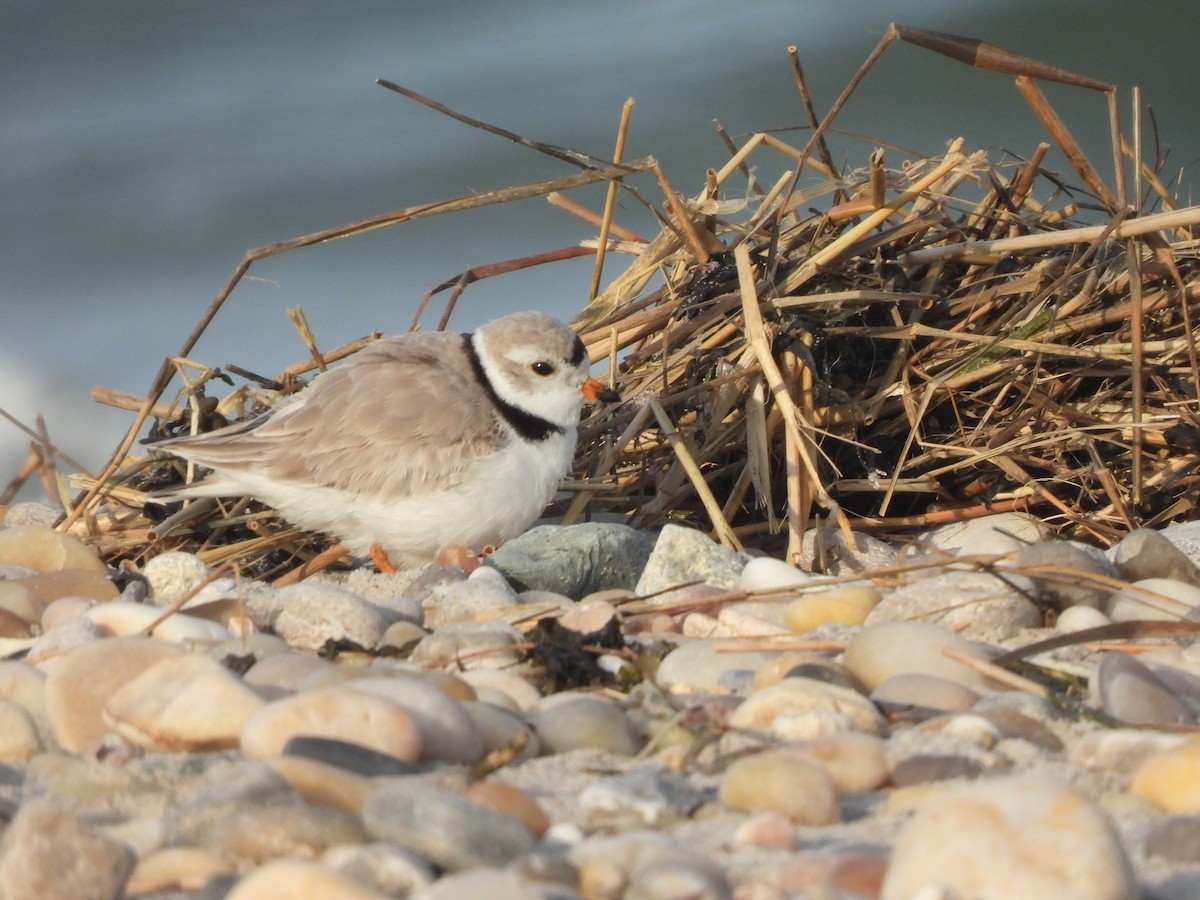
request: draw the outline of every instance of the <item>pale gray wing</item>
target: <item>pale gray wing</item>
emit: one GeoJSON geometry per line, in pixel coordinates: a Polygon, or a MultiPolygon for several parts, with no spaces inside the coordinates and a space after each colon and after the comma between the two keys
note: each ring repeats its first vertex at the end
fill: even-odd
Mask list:
{"type": "Polygon", "coordinates": [[[410,497],[454,486],[477,456],[494,451],[507,439],[487,398],[460,354],[461,336],[433,333],[379,341],[355,355],[349,362],[317,377],[297,398],[257,420],[212,433],[165,442],[161,447],[202,465],[233,475],[250,471],[282,481],[314,484],[360,493],[410,497]]]}

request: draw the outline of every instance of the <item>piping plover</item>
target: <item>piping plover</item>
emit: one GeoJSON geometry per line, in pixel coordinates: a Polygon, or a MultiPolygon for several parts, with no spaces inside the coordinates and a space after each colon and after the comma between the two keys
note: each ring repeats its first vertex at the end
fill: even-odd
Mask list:
{"type": "Polygon", "coordinates": [[[296,526],[335,535],[357,556],[383,549],[392,565],[411,566],[427,563],[441,546],[454,542],[475,549],[499,544],[523,532],[545,508],[572,462],[583,399],[613,401],[619,397],[586,372],[589,364],[581,338],[564,324],[543,313],[521,312],[492,321],[471,334],[415,333],[380,340],[355,354],[347,363],[321,374],[294,396],[260,417],[213,432],[159,442],[153,446],[213,470],[211,476],[161,497],[250,496],[263,501],[296,526]]]}

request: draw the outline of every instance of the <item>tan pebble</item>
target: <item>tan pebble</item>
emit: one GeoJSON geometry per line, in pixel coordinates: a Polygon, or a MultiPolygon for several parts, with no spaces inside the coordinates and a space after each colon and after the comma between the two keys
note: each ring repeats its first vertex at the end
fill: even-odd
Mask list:
{"type": "Polygon", "coordinates": [[[439,548],[435,554],[434,563],[439,566],[448,566],[460,569],[464,572],[470,573],[484,564],[483,559],[474,551],[462,545],[456,544],[447,544],[439,548]]]}
{"type": "Polygon", "coordinates": [[[650,619],[647,631],[668,634],[679,633],[681,629],[680,623],[672,616],[665,614],[659,614],[650,619]]]}
{"type": "Polygon", "coordinates": [[[409,650],[430,633],[412,621],[402,620],[391,623],[385,630],[380,642],[381,648],[391,648],[395,650],[409,650]]]}
{"type": "Polygon", "coordinates": [[[867,851],[860,854],[850,855],[838,860],[830,871],[827,882],[828,886],[833,889],[834,896],[863,897],[878,897],[886,874],[888,859],[884,852],[874,853],[867,851]]]}
{"type": "Polygon", "coordinates": [[[796,828],[788,817],[777,811],[765,811],[747,819],[736,828],[732,837],[733,846],[751,846],[778,849],[790,849],[796,845],[796,828]]]}
{"type": "Polygon", "coordinates": [[[618,606],[636,599],[638,595],[634,591],[622,588],[610,588],[596,591],[586,595],[580,599],[580,605],[591,602],[602,602],[618,606]]]}
{"type": "Polygon", "coordinates": [[[95,604],[85,613],[100,629],[102,634],[122,636],[140,634],[153,625],[152,637],[167,641],[212,641],[227,640],[232,636],[227,629],[217,623],[180,613],[168,616],[156,625],[164,612],[161,608],[128,601],[117,601],[95,604]]]}
{"type": "Polygon", "coordinates": [[[1068,607],[1060,612],[1054,624],[1055,630],[1064,633],[1071,633],[1091,628],[1112,624],[1112,619],[1096,608],[1087,606],[1077,605],[1068,607]]]}
{"type": "Polygon", "coordinates": [[[735,636],[732,629],[718,621],[718,619],[705,613],[691,612],[683,616],[679,629],[680,633],[686,637],[697,638],[727,638],[735,636]]]}
{"type": "Polygon", "coordinates": [[[34,630],[29,623],[7,609],[0,608],[0,639],[10,638],[15,639],[25,639],[33,636],[34,630]]]}
{"type": "Polygon", "coordinates": [[[225,900],[387,900],[386,896],[340,875],[326,866],[315,863],[296,860],[278,860],[268,863],[240,880],[225,896],[225,900]]]}
{"type": "Polygon", "coordinates": [[[791,651],[779,654],[774,654],[755,670],[753,689],[758,690],[776,684],[789,674],[791,670],[804,665],[829,665],[830,661],[820,654],[797,651],[791,651]]]}
{"type": "Polygon", "coordinates": [[[794,745],[795,750],[823,766],[830,775],[839,791],[866,793],[877,789],[888,781],[889,769],[884,742],[879,737],[855,732],[845,732],[794,745]]]}
{"type": "Polygon", "coordinates": [[[214,876],[234,874],[235,868],[233,863],[207,850],[188,846],[174,846],[154,850],[139,859],[125,887],[127,894],[134,894],[179,891],[198,891],[214,876]]]}
{"type": "Polygon", "coordinates": [[[508,697],[516,710],[525,710],[538,701],[541,695],[537,688],[526,679],[511,671],[478,669],[465,671],[461,677],[478,692],[482,688],[489,688],[500,692],[508,697]]]}
{"type": "Polygon", "coordinates": [[[0,698],[16,703],[26,710],[37,721],[46,721],[46,692],[45,688],[46,674],[38,669],[24,662],[0,662],[0,698]]]}
{"type": "Polygon", "coordinates": [[[13,583],[26,587],[45,605],[64,597],[86,597],[95,600],[103,601],[115,599],[119,594],[116,587],[108,577],[106,572],[99,572],[88,569],[68,569],[59,571],[54,571],[18,579],[13,579],[13,583]]]}
{"type": "Polygon", "coordinates": [[[583,748],[596,748],[631,757],[638,751],[639,745],[629,721],[620,705],[608,698],[589,694],[562,692],[545,698],[529,711],[546,754],[555,754],[583,748]]]}
{"type": "Polygon", "coordinates": [[[768,637],[789,634],[789,629],[780,621],[774,621],[782,618],[777,604],[771,609],[764,609],[765,604],[731,603],[723,607],[718,614],[717,619],[718,623],[734,635],[742,637],[768,637]]]}
{"type": "Polygon", "coordinates": [[[1013,900],[1031,898],[1087,898],[1091,900],[1134,900],[1141,895],[1124,850],[1110,820],[1087,798],[1046,778],[1021,776],[995,779],[949,790],[940,798],[918,809],[895,841],[880,900],[911,900],[933,883],[960,896],[1013,900]]]}
{"type": "Polygon", "coordinates": [[[511,754],[513,759],[517,761],[532,759],[540,754],[541,746],[538,737],[517,709],[479,701],[465,701],[462,706],[470,716],[483,740],[485,754],[498,753],[511,754]]]}
{"type": "Polygon", "coordinates": [[[459,701],[470,701],[478,698],[473,687],[462,678],[452,674],[443,672],[418,672],[414,674],[421,679],[420,680],[437,688],[452,699],[459,701]]]}
{"type": "Polygon", "coordinates": [[[951,783],[943,781],[933,781],[900,786],[886,792],[886,798],[881,811],[887,815],[908,815],[925,805],[942,797],[956,786],[951,783]]]}
{"type": "Polygon", "coordinates": [[[1137,770],[1131,785],[1132,792],[1148,800],[1160,809],[1173,814],[1188,815],[1200,812],[1200,740],[1189,740],[1175,747],[1153,755],[1146,759],[1137,770]]]}
{"type": "Polygon", "coordinates": [[[357,815],[361,814],[364,805],[373,788],[370,778],[330,764],[300,756],[281,756],[267,761],[308,803],[332,807],[357,815]]]}
{"type": "Polygon", "coordinates": [[[450,676],[429,677],[397,674],[391,677],[372,677],[350,680],[346,685],[347,690],[379,696],[407,711],[420,730],[421,759],[473,764],[482,758],[484,750],[482,737],[470,716],[459,701],[448,692],[460,684],[474,699],[474,693],[468,685],[450,676]]]}
{"type": "Polygon", "coordinates": [[[858,587],[850,586],[801,596],[787,605],[783,612],[785,624],[796,633],[802,634],[822,625],[833,624],[861,625],[868,614],[882,599],[880,592],[872,587],[858,587]]]}
{"type": "Polygon", "coordinates": [[[963,739],[984,749],[989,749],[995,746],[1003,736],[995,724],[982,716],[969,714],[958,714],[950,717],[945,723],[942,732],[963,739]]]}
{"type": "Polygon", "coordinates": [[[559,624],[563,627],[575,632],[583,634],[590,634],[601,630],[617,617],[617,610],[610,604],[605,602],[590,601],[586,603],[582,602],[571,608],[559,618],[559,624]]]}
{"type": "Polygon", "coordinates": [[[327,671],[335,666],[330,661],[312,654],[293,652],[285,652],[261,658],[244,674],[244,681],[256,688],[274,693],[294,693],[302,689],[305,680],[317,672],[327,671]]]}
{"type": "Polygon", "coordinates": [[[133,744],[151,750],[201,752],[229,749],[238,746],[241,732],[252,715],[264,706],[263,699],[227,668],[209,657],[197,653],[179,657],[170,657],[153,664],[114,692],[105,704],[105,719],[116,731],[133,744]]]}
{"type": "Polygon", "coordinates": [[[864,627],[851,638],[842,658],[843,662],[871,691],[892,675],[915,672],[939,676],[975,690],[988,690],[988,682],[972,669],[949,658],[943,651],[947,649],[978,659],[987,659],[990,655],[986,649],[941,626],[923,622],[884,622],[864,627]]]}
{"type": "Polygon", "coordinates": [[[515,819],[525,826],[539,840],[546,832],[551,824],[545,811],[533,797],[518,789],[502,782],[490,780],[477,782],[466,789],[464,796],[474,803],[515,819]]]}
{"type": "Polygon", "coordinates": [[[46,605],[31,588],[14,580],[0,581],[0,609],[16,617],[25,623],[40,624],[46,605]]]}
{"type": "Polygon", "coordinates": [[[412,716],[398,704],[379,696],[342,687],[314,689],[269,703],[251,717],[241,735],[241,745],[246,757],[263,760],[279,756],[288,740],[299,735],[333,738],[352,742],[386,753],[408,762],[415,762],[421,755],[421,734],[412,716]]]}
{"type": "MultiPolygon", "coordinates": [[[[754,692],[735,710],[730,719],[730,725],[735,728],[758,729],[770,729],[780,735],[779,725],[784,724],[781,720],[801,718],[814,713],[831,712],[845,717],[849,725],[869,734],[882,735],[888,731],[885,720],[871,701],[850,689],[808,678],[789,677],[772,686],[754,692]]],[[[804,731],[790,730],[786,736],[796,736],[804,731]]]]}
{"type": "Polygon", "coordinates": [[[184,651],[173,644],[144,637],[123,637],[99,641],[73,648],[57,658],[46,679],[46,710],[54,735],[60,746],[70,752],[84,752],[92,749],[109,730],[102,717],[108,698],[122,686],[159,661],[183,655],[184,651]]]}
{"type": "Polygon", "coordinates": [[[107,567],[92,550],[77,537],[60,533],[45,525],[25,524],[0,530],[0,565],[24,566],[37,572],[54,572],[67,569],[84,569],[103,574],[107,573],[107,567]]]}
{"type": "Polygon", "coordinates": [[[718,791],[721,802],[739,809],[758,811],[771,810],[785,815],[794,823],[804,825],[827,825],[840,821],[841,817],[835,785],[824,767],[802,754],[787,750],[768,750],[735,760],[723,774],[718,791]]]}
{"type": "Polygon", "coordinates": [[[1181,734],[1151,730],[1131,729],[1111,730],[1105,729],[1082,734],[1069,745],[1067,755],[1070,764],[1098,771],[1116,773],[1131,776],[1148,758],[1180,746],[1188,741],[1187,737],[1181,734]]]}
{"type": "Polygon", "coordinates": [[[66,596],[50,602],[46,607],[41,620],[42,631],[49,631],[68,619],[85,615],[90,608],[100,602],[92,598],[73,596],[66,596]]]}
{"type": "Polygon", "coordinates": [[[0,699],[0,763],[24,763],[42,751],[43,747],[36,723],[28,711],[20,705],[11,701],[0,699]]]}
{"type": "Polygon", "coordinates": [[[971,708],[980,698],[979,693],[957,682],[936,676],[917,672],[909,672],[891,676],[875,687],[870,696],[875,702],[899,707],[913,707],[948,712],[960,712],[971,708]]]}

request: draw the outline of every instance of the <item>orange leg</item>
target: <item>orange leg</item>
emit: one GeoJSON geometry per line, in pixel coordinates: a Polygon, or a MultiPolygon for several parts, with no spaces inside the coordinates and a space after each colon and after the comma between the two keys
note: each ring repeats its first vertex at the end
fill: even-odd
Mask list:
{"type": "Polygon", "coordinates": [[[390,561],[386,552],[378,542],[373,542],[370,548],[370,557],[380,572],[384,574],[395,574],[397,570],[390,561]]]}

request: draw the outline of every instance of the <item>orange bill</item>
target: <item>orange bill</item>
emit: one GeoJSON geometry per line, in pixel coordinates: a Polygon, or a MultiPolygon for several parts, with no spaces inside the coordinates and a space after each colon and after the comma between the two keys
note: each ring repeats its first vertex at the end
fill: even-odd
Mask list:
{"type": "Polygon", "coordinates": [[[581,387],[581,391],[587,400],[594,402],[599,401],[608,403],[620,401],[620,395],[614,390],[605,386],[602,382],[593,377],[588,377],[581,387]]]}

